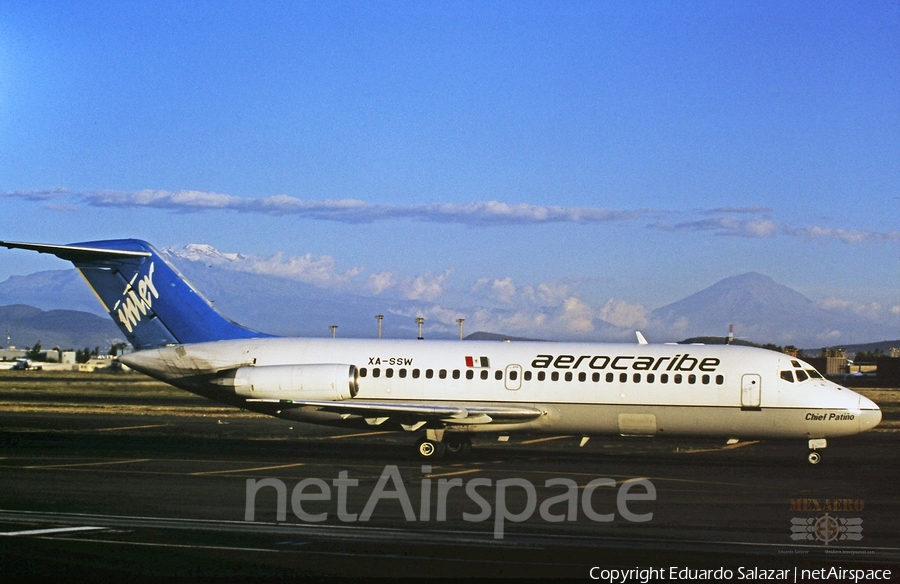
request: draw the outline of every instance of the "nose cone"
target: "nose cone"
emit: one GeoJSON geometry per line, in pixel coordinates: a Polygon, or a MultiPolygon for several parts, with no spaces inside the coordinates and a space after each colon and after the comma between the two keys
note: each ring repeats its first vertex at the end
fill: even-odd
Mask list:
{"type": "Polygon", "coordinates": [[[865,431],[873,428],[879,424],[882,418],[882,413],[879,407],[871,400],[863,396],[859,396],[859,408],[860,412],[859,431],[865,431]]]}

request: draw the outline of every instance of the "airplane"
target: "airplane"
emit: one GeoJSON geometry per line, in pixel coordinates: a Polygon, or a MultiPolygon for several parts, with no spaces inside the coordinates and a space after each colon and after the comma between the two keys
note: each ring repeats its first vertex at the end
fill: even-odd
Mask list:
{"type": "Polygon", "coordinates": [[[509,342],[311,338],[285,338],[254,331],[223,317],[191,284],[148,243],[131,238],[62,245],[0,241],[0,246],[52,254],[75,265],[135,350],[118,358],[127,366],[182,389],[233,406],[289,420],[362,429],[371,428],[418,433],[414,451],[425,460],[470,451],[472,434],[487,433],[503,438],[515,433],[583,436],[581,446],[592,436],[716,437],[735,441],[768,438],[808,440],[808,463],[818,464],[828,439],[873,429],[881,420],[880,408],[867,398],[829,380],[803,360],[766,349],[729,345],[649,344],[639,332],[638,343],[509,342]]]}

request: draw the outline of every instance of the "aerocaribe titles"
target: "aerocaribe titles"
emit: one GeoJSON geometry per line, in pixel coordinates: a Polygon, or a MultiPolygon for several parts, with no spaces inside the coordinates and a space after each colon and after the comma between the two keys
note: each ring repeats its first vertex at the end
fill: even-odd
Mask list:
{"type": "Polygon", "coordinates": [[[660,357],[644,356],[570,355],[564,354],[558,355],[538,354],[531,364],[531,368],[540,369],[548,368],[563,369],[577,369],[582,366],[596,370],[610,369],[615,370],[662,371],[691,371],[714,372],[720,363],[720,359],[711,357],[701,359],[693,357],[688,353],[660,357]]]}
{"type": "Polygon", "coordinates": [[[154,263],[151,262],[147,274],[137,281],[137,292],[134,285],[137,273],[123,290],[123,298],[116,303],[112,310],[120,322],[130,334],[141,319],[142,315],[146,315],[151,308],[153,298],[158,298],[159,294],[153,283],[154,263]]]}

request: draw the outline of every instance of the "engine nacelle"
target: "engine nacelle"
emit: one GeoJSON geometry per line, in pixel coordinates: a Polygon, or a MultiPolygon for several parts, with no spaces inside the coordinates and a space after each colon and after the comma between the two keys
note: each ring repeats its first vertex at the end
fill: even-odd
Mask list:
{"type": "Polygon", "coordinates": [[[308,364],[303,365],[251,366],[238,368],[233,379],[233,385],[236,394],[247,398],[291,400],[299,401],[308,400],[319,400],[338,401],[352,398],[358,394],[358,373],[355,365],[339,364],[308,364]]]}

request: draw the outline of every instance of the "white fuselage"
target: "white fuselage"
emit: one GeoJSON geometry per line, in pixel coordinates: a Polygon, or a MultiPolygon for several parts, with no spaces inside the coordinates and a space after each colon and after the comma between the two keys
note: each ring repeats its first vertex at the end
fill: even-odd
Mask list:
{"type": "Polygon", "coordinates": [[[454,432],[494,432],[527,431],[555,434],[605,435],[712,436],[731,438],[823,438],[854,434],[878,425],[882,413],[871,400],[819,376],[811,366],[787,355],[761,349],[719,345],[637,344],[267,338],[177,345],[137,352],[122,358],[125,364],[174,385],[221,401],[276,416],[314,423],[358,425],[365,423],[396,429],[413,427],[414,415],[366,417],[365,413],[349,415],[310,405],[287,406],[247,398],[221,382],[222,373],[242,367],[330,364],[354,365],[358,371],[358,395],[340,402],[348,406],[356,402],[408,405],[489,406],[526,406],[540,411],[540,415],[526,420],[445,422],[445,428],[454,432]]]}

